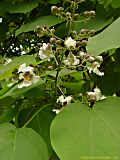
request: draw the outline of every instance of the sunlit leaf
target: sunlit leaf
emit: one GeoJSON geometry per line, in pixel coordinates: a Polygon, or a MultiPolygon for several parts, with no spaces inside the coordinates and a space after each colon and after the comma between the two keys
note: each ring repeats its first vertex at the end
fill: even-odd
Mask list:
{"type": "Polygon", "coordinates": [[[119,48],[120,46],[120,28],[119,30],[120,26],[120,18],[119,18],[116,20],[102,32],[99,34],[91,38],[89,38],[87,47],[88,53],[92,54],[93,55],[98,55],[108,50],[115,48],[119,48]]]}
{"type": "Polygon", "coordinates": [[[74,160],[93,159],[106,159],[106,157],[109,157],[109,159],[118,159],[120,158],[120,154],[119,150],[120,146],[120,137],[119,139],[120,131],[119,123],[120,119],[120,98],[114,97],[110,97],[103,101],[97,102],[94,109],[90,110],[87,105],[79,103],[75,104],[71,104],[64,108],[59,114],[53,121],[51,127],[51,139],[52,145],[55,151],[61,160],[71,160],[76,159],[74,160]]]}

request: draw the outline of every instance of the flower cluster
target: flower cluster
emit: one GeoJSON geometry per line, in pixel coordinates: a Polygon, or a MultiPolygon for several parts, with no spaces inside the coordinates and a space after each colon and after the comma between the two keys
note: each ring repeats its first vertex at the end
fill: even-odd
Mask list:
{"type": "Polygon", "coordinates": [[[76,41],[70,37],[68,37],[65,41],[64,43],[67,48],[73,47],[74,49],[76,46],[76,41]]]}
{"type": "Polygon", "coordinates": [[[19,85],[18,83],[18,88],[27,87],[33,84],[34,83],[38,82],[38,81],[40,77],[35,75],[34,72],[34,68],[30,66],[27,66],[27,68],[25,63],[21,65],[20,66],[18,70],[19,76],[19,80],[23,80],[23,83],[22,81],[19,85]]]}
{"type": "Polygon", "coordinates": [[[57,99],[57,103],[59,103],[59,101],[62,105],[62,106],[66,104],[70,104],[72,100],[72,96],[67,96],[65,99],[63,95],[62,95],[57,99]]]}
{"type": "Polygon", "coordinates": [[[49,62],[51,60],[49,59],[53,57],[52,51],[49,44],[43,43],[43,46],[40,48],[39,53],[40,59],[48,59],[49,62]]]}
{"type": "Polygon", "coordinates": [[[91,56],[82,51],[79,53],[81,59],[84,60],[86,60],[87,64],[86,65],[89,72],[89,73],[93,73],[92,72],[100,76],[103,76],[104,74],[104,72],[102,72],[99,70],[100,66],[103,61],[103,60],[102,56],[98,56],[94,57],[96,56],[91,56]]]}
{"type": "Polygon", "coordinates": [[[72,96],[67,96],[65,99],[63,95],[59,96],[59,98],[57,99],[57,103],[61,102],[59,103],[61,103],[63,107],[60,109],[53,109],[52,111],[56,113],[56,114],[60,113],[64,106],[65,106],[71,103],[72,99],[72,96]]]}
{"type": "Polygon", "coordinates": [[[102,100],[106,98],[105,96],[101,94],[101,92],[99,88],[94,88],[94,91],[92,92],[87,92],[87,98],[89,102],[102,100]]]}
{"type": "Polygon", "coordinates": [[[80,60],[75,57],[77,56],[75,56],[70,52],[66,59],[64,60],[64,64],[68,66],[77,65],[80,63],[80,60]]]}

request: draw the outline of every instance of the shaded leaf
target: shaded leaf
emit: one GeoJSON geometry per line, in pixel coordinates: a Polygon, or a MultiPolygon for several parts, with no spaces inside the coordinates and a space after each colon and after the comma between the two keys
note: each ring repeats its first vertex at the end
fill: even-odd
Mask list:
{"type": "Polygon", "coordinates": [[[40,17],[33,21],[29,23],[23,25],[17,30],[16,31],[16,36],[24,32],[27,32],[35,30],[35,27],[38,25],[42,26],[47,25],[49,27],[50,27],[62,22],[63,21],[54,16],[48,15],[50,16],[44,16],[40,17]]]}
{"type": "Polygon", "coordinates": [[[38,2],[37,1],[25,2],[23,0],[23,2],[16,4],[13,5],[13,7],[12,5],[8,11],[10,13],[25,13],[29,12],[38,6],[38,2]]]}
{"type": "MultiPolygon", "coordinates": [[[[28,128],[32,128],[33,129],[42,136],[42,137],[45,141],[47,145],[49,153],[49,156],[52,156],[53,155],[53,151],[51,146],[50,137],[50,126],[51,122],[55,116],[55,115],[52,111],[52,109],[50,105],[49,106],[41,110],[37,116],[36,114],[36,116],[27,126],[28,128]]],[[[29,109],[25,109],[20,112],[18,118],[18,123],[19,127],[22,127],[25,123],[26,122],[28,121],[35,112],[37,112],[37,109],[35,108],[31,110],[29,109]]]]}
{"type": "Polygon", "coordinates": [[[85,22],[82,21],[86,19],[83,17],[79,17],[75,23],[74,21],[73,28],[73,29],[77,31],[79,34],[81,29],[93,30],[98,31],[102,29],[106,26],[112,22],[112,18],[108,19],[106,17],[106,13],[103,7],[102,6],[98,6],[96,9],[96,14],[95,18],[91,18],[91,19],[85,22]],[[102,13],[101,11],[102,9],[102,13]]]}
{"type": "Polygon", "coordinates": [[[8,122],[12,120],[15,113],[15,109],[13,105],[13,103],[15,100],[14,99],[10,97],[5,97],[7,98],[0,99],[0,123],[3,123],[8,122]]]}
{"type": "Polygon", "coordinates": [[[25,159],[33,160],[38,159],[38,156],[40,160],[48,160],[48,153],[47,148],[45,143],[41,137],[41,136],[31,129],[29,128],[16,128],[12,125],[8,124],[1,124],[0,127],[0,138],[1,136],[0,145],[0,156],[1,160],[8,160],[6,159],[13,160],[27,160],[25,159]]]}

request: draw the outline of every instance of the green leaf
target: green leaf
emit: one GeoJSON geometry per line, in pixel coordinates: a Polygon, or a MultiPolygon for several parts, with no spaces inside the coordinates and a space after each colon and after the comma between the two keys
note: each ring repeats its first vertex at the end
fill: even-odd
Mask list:
{"type": "Polygon", "coordinates": [[[13,103],[15,100],[13,98],[9,97],[4,97],[6,98],[0,99],[0,123],[3,123],[8,122],[12,120],[15,113],[15,109],[13,103]]]}
{"type": "Polygon", "coordinates": [[[29,128],[15,128],[13,125],[9,124],[1,124],[0,127],[0,138],[1,136],[0,143],[0,158],[1,160],[5,160],[9,159],[10,160],[36,160],[48,160],[48,153],[46,145],[44,141],[41,137],[41,136],[31,129],[29,128]]]}
{"type": "Polygon", "coordinates": [[[60,3],[60,0],[48,0],[48,3],[51,4],[55,4],[60,3]]]}
{"type": "Polygon", "coordinates": [[[109,72],[105,73],[105,74],[101,81],[101,86],[100,87],[102,91],[103,94],[106,95],[112,95],[118,91],[119,91],[120,87],[120,72],[111,72],[113,71],[109,72]]]}
{"type": "Polygon", "coordinates": [[[81,90],[81,89],[85,83],[85,81],[83,80],[78,81],[80,82],[63,82],[62,85],[66,87],[67,88],[68,88],[73,91],[80,92],[81,90]]]}
{"type": "Polygon", "coordinates": [[[31,11],[38,6],[38,2],[37,1],[25,2],[23,0],[23,2],[15,4],[13,6],[12,5],[8,11],[10,13],[26,13],[31,11]]]}
{"type": "Polygon", "coordinates": [[[6,34],[8,30],[8,25],[3,21],[4,22],[0,23],[0,41],[2,41],[6,38],[6,34]]]}
{"type": "Polygon", "coordinates": [[[89,38],[87,46],[87,49],[88,53],[92,54],[93,55],[98,55],[108,50],[115,48],[119,48],[120,46],[120,28],[119,30],[120,26],[120,18],[119,18],[116,20],[102,32],[99,34],[91,38],[89,38]]]}
{"type": "Polygon", "coordinates": [[[10,63],[6,65],[1,66],[0,69],[0,80],[1,80],[7,77],[10,77],[14,69],[20,67],[18,66],[24,63],[29,64],[36,64],[35,58],[33,56],[29,55],[24,55],[26,56],[22,56],[14,58],[14,60],[10,63]]]}
{"type": "MultiPolygon", "coordinates": [[[[41,79],[40,78],[38,82],[31,85],[27,87],[19,88],[18,89],[18,84],[15,85],[9,89],[6,93],[1,96],[0,95],[0,99],[10,96],[10,97],[17,98],[20,96],[25,95],[28,93],[27,97],[36,98],[34,97],[36,95],[38,99],[38,95],[36,94],[42,91],[42,89],[41,84],[42,86],[45,82],[41,79]],[[34,96],[32,95],[30,95],[34,93],[36,88],[37,88],[37,93],[36,92],[34,96]],[[39,88],[39,92],[38,91],[39,88]]],[[[39,99],[41,96],[43,95],[39,95],[39,99]]]]}
{"type": "Polygon", "coordinates": [[[35,30],[35,28],[37,25],[44,26],[42,25],[47,25],[49,27],[53,26],[62,22],[63,21],[54,16],[48,15],[50,16],[44,16],[40,17],[35,20],[34,20],[31,22],[23,25],[17,30],[16,31],[16,36],[24,32],[27,32],[35,30]]]}
{"type": "MultiPolygon", "coordinates": [[[[50,126],[51,122],[55,116],[55,115],[52,111],[52,107],[49,105],[48,107],[41,109],[41,111],[36,116],[27,126],[28,128],[32,128],[33,129],[38,133],[41,135],[41,136],[45,141],[47,145],[49,153],[49,156],[52,156],[53,152],[51,145],[50,138],[50,126]]],[[[37,109],[35,108],[31,110],[29,109],[25,109],[20,112],[18,118],[18,123],[19,127],[21,127],[31,118],[33,114],[35,114],[36,111],[37,113],[37,109]]]]}
{"type": "Polygon", "coordinates": [[[119,139],[120,131],[119,123],[120,119],[120,98],[114,97],[110,97],[106,99],[107,100],[97,102],[94,109],[90,110],[87,105],[79,103],[75,104],[71,104],[66,107],[62,110],[58,116],[56,116],[52,123],[51,128],[51,142],[54,149],[57,154],[61,160],[71,160],[76,159],[74,160],[95,159],[112,159],[112,160],[116,159],[120,159],[120,154],[119,150],[120,146],[120,137],[119,139]]]}
{"type": "Polygon", "coordinates": [[[120,8],[120,1],[118,0],[112,0],[111,6],[114,8],[120,8]]]}
{"type": "Polygon", "coordinates": [[[102,29],[106,26],[112,22],[112,18],[108,19],[106,17],[106,13],[103,7],[102,6],[98,6],[96,9],[96,14],[95,18],[91,18],[91,19],[85,22],[83,22],[83,20],[85,21],[85,18],[83,17],[79,17],[75,23],[74,21],[73,28],[73,29],[77,31],[79,34],[81,29],[93,30],[98,31],[102,29]],[[101,11],[102,9],[102,13],[101,11]]]}

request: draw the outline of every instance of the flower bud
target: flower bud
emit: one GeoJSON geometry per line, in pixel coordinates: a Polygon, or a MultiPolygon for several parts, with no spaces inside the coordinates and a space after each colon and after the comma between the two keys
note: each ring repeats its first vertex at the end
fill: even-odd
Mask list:
{"type": "Polygon", "coordinates": [[[59,7],[58,10],[59,11],[64,11],[64,8],[63,7],[59,7]]]}
{"type": "Polygon", "coordinates": [[[41,28],[39,24],[38,26],[37,24],[36,29],[40,29],[41,28]]]}
{"type": "Polygon", "coordinates": [[[97,56],[96,59],[97,61],[102,62],[103,62],[103,60],[102,56],[97,56]]]}
{"type": "Polygon", "coordinates": [[[56,6],[52,6],[51,9],[51,13],[56,14],[58,10],[58,7],[56,6]]]}
{"type": "Polygon", "coordinates": [[[51,31],[49,32],[54,33],[55,31],[55,29],[53,28],[49,30],[51,31]]]}
{"type": "Polygon", "coordinates": [[[63,42],[60,40],[56,40],[56,44],[61,44],[63,42]]]}
{"type": "Polygon", "coordinates": [[[50,43],[55,43],[56,42],[56,38],[50,38],[50,43]]]}
{"type": "Polygon", "coordinates": [[[82,33],[86,33],[87,30],[85,29],[81,29],[80,33],[81,32],[82,33]]]}
{"type": "Polygon", "coordinates": [[[85,16],[89,15],[89,11],[84,11],[84,15],[87,15],[85,16]]]}
{"type": "Polygon", "coordinates": [[[84,58],[85,56],[85,52],[81,51],[79,52],[80,58],[84,58]]]}
{"type": "Polygon", "coordinates": [[[82,40],[82,44],[85,45],[87,44],[87,40],[82,40]]]}
{"type": "Polygon", "coordinates": [[[79,16],[79,14],[74,14],[74,18],[75,17],[79,16]]]}
{"type": "Polygon", "coordinates": [[[94,60],[96,59],[92,56],[90,56],[86,59],[90,62],[96,61],[94,60]]]}
{"type": "Polygon", "coordinates": [[[66,16],[69,17],[71,17],[71,13],[70,12],[66,12],[66,16]]]}
{"type": "Polygon", "coordinates": [[[93,102],[96,101],[96,96],[95,92],[88,92],[86,93],[87,97],[87,98],[89,102],[93,102]]]}
{"type": "Polygon", "coordinates": [[[95,15],[95,11],[91,11],[89,12],[91,15],[95,15]]]}

